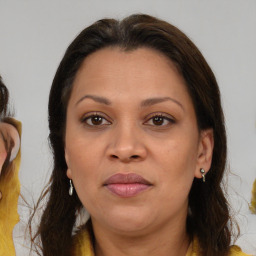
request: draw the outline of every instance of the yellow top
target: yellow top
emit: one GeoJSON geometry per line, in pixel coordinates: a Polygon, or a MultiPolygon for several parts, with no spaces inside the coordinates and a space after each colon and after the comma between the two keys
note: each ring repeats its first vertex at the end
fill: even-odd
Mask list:
{"type": "MultiPolygon", "coordinates": [[[[20,184],[18,174],[19,169],[20,165],[21,156],[20,149],[16,157],[12,162],[10,168],[13,168],[9,175],[0,180],[0,190],[2,194],[2,197],[0,201],[0,256],[15,256],[15,251],[12,235],[14,226],[19,222],[19,217],[17,209],[18,199],[20,192],[20,184]]],[[[21,122],[14,122],[18,130],[19,134],[21,134],[21,122]]]]}
{"type": "MultiPolygon", "coordinates": [[[[77,234],[74,239],[74,245],[72,251],[72,256],[95,256],[89,232],[86,228],[77,234]]],[[[198,242],[195,238],[194,240],[190,245],[188,250],[186,254],[186,256],[198,256],[199,246],[198,242]]],[[[230,252],[229,256],[249,256],[241,251],[241,249],[237,246],[233,246],[230,248],[230,252]]]]}

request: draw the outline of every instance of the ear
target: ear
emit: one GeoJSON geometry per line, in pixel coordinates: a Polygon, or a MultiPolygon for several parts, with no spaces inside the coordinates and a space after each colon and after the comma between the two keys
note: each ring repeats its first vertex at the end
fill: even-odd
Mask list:
{"type": "Polygon", "coordinates": [[[69,179],[72,179],[72,174],[71,170],[69,166],[69,157],[67,152],[65,148],[65,157],[66,163],[68,168],[67,169],[66,174],[69,179]]]}
{"type": "Polygon", "coordinates": [[[9,133],[12,138],[14,142],[14,146],[11,152],[10,161],[10,162],[14,160],[16,157],[20,149],[20,145],[21,143],[19,134],[17,130],[14,126],[10,126],[9,129],[10,127],[9,133]]]}
{"type": "Polygon", "coordinates": [[[195,174],[194,174],[196,178],[202,178],[202,173],[201,175],[200,170],[202,167],[205,171],[206,174],[209,170],[211,166],[213,152],[214,144],[214,138],[213,131],[212,129],[208,129],[200,132],[200,136],[198,148],[197,164],[196,167],[195,174]]]}

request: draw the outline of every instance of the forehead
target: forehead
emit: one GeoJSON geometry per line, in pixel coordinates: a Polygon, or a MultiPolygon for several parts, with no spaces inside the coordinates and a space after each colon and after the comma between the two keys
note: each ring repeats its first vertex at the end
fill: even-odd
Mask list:
{"type": "Polygon", "coordinates": [[[114,70],[121,75],[128,75],[150,77],[159,73],[159,75],[163,75],[167,71],[168,73],[170,68],[178,74],[176,75],[180,75],[176,67],[173,62],[169,59],[162,53],[156,50],[145,47],[127,51],[122,49],[118,47],[108,47],[97,51],[89,55],[83,62],[78,72],[76,78],[81,72],[85,73],[85,71],[90,79],[90,75],[95,76],[95,72],[97,75],[102,74],[111,74],[114,70]],[[152,70],[157,70],[157,73],[151,73],[152,70]]]}
{"type": "Polygon", "coordinates": [[[134,90],[134,86],[138,87],[135,89],[147,89],[148,93],[152,90],[152,93],[156,93],[162,91],[163,94],[166,88],[169,91],[171,87],[174,90],[180,88],[183,92],[187,90],[185,82],[183,78],[178,71],[174,63],[161,53],[156,50],[145,48],[140,48],[130,51],[125,51],[117,47],[110,47],[99,50],[86,57],[77,73],[73,85],[73,90],[75,94],[77,91],[92,90],[96,90],[97,88],[102,91],[103,90],[114,89],[121,92],[124,89],[128,94],[129,90],[134,90]]]}

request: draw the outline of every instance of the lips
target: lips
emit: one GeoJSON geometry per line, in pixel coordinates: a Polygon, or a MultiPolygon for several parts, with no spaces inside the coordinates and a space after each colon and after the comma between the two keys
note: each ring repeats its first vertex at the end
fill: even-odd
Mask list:
{"type": "Polygon", "coordinates": [[[152,186],[152,184],[141,176],[137,174],[134,173],[124,174],[119,173],[114,175],[109,178],[104,182],[104,186],[110,191],[116,195],[122,197],[131,197],[135,196],[144,191],[148,189],[152,186]]]}

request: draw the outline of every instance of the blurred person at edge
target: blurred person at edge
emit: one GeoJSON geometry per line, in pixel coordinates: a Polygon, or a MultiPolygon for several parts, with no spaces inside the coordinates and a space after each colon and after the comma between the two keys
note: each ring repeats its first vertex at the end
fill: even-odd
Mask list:
{"type": "Polygon", "coordinates": [[[0,256],[11,256],[15,255],[15,250],[12,235],[14,226],[18,223],[19,219],[17,208],[18,199],[20,192],[20,185],[18,176],[18,172],[20,164],[20,145],[21,123],[12,118],[8,108],[9,95],[8,90],[2,81],[0,76],[0,256]]]}
{"type": "Polygon", "coordinates": [[[169,23],[147,15],[132,15],[120,21],[112,19],[102,19],[82,31],[69,46],[59,66],[52,84],[49,100],[49,137],[53,154],[54,164],[50,184],[39,200],[47,203],[40,224],[32,240],[39,255],[50,256],[62,255],[95,256],[155,256],[188,256],[197,255],[210,256],[245,255],[238,246],[231,245],[232,229],[232,220],[225,194],[221,185],[226,163],[226,134],[219,90],[215,77],[201,53],[186,35],[169,23]],[[80,217],[85,208],[90,215],[87,222],[80,217]]]}

